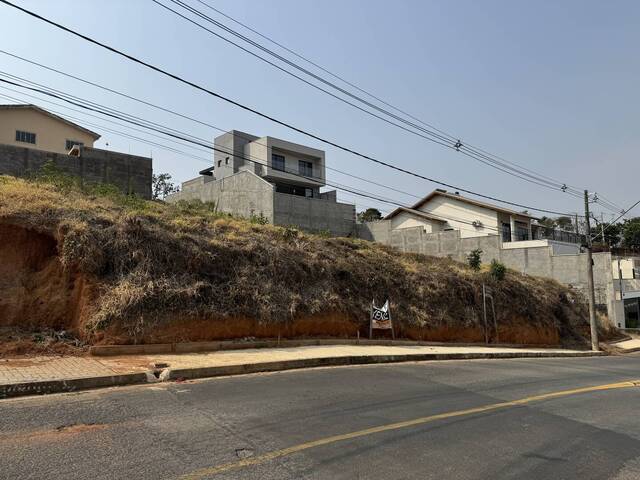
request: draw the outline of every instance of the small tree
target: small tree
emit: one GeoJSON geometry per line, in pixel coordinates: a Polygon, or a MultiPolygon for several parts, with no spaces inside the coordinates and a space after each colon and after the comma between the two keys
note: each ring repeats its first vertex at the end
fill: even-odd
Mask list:
{"type": "Polygon", "coordinates": [[[560,216],[556,218],[555,223],[558,228],[562,230],[568,230],[566,231],[574,230],[573,221],[571,217],[565,216],[560,216]]]}
{"type": "Polygon", "coordinates": [[[369,222],[383,219],[382,218],[382,214],[378,209],[374,208],[369,208],[364,211],[357,214],[357,218],[360,223],[369,222]]]}
{"type": "Polygon", "coordinates": [[[161,173],[157,175],[155,174],[152,175],[152,199],[163,199],[167,196],[180,190],[171,182],[171,175],[167,173],[161,173]]]}
{"type": "Polygon", "coordinates": [[[640,217],[636,217],[628,220],[625,220],[622,227],[623,245],[627,247],[635,248],[640,247],[640,217]]]}
{"type": "Polygon", "coordinates": [[[506,266],[494,259],[491,263],[490,270],[491,275],[495,280],[499,281],[503,280],[506,274],[506,266]]]}
{"type": "Polygon", "coordinates": [[[483,252],[481,249],[473,249],[467,256],[467,262],[471,269],[475,271],[479,271],[481,266],[481,256],[483,252]]]}
{"type": "Polygon", "coordinates": [[[556,226],[556,222],[553,218],[545,217],[547,216],[543,216],[538,220],[538,224],[551,229],[555,227],[556,226]]]}

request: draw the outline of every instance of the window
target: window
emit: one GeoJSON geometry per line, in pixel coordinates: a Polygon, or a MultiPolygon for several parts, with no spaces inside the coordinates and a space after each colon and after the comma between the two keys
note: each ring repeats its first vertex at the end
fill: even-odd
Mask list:
{"type": "Polygon", "coordinates": [[[502,241],[505,242],[511,242],[511,227],[510,223],[503,222],[502,225],[502,241]]]}
{"type": "Polygon", "coordinates": [[[221,167],[222,161],[223,160],[218,160],[218,167],[221,167]]]}
{"type": "Polygon", "coordinates": [[[312,177],[313,175],[313,166],[312,162],[305,161],[301,160],[300,159],[298,163],[299,169],[299,173],[304,176],[308,177],[312,177]]]}
{"type": "Polygon", "coordinates": [[[85,143],[73,140],[69,140],[67,139],[66,141],[66,145],[65,149],[68,151],[72,149],[74,145],[79,145],[77,146],[83,147],[85,143]]]}
{"type": "Polygon", "coordinates": [[[529,240],[529,232],[528,225],[524,223],[520,222],[515,222],[515,225],[516,241],[524,241],[529,240]]]}
{"type": "Polygon", "coordinates": [[[284,193],[288,194],[293,195],[308,197],[313,197],[313,189],[297,185],[285,184],[276,184],[276,193],[284,193]]]}
{"type": "Polygon", "coordinates": [[[21,131],[17,130],[16,133],[16,141],[25,143],[36,144],[36,135],[37,134],[24,131],[21,131]]]}
{"type": "Polygon", "coordinates": [[[285,159],[284,155],[272,154],[272,167],[274,170],[285,171],[285,159]]]}
{"type": "Polygon", "coordinates": [[[225,165],[229,165],[229,157],[226,157],[225,160],[225,165]]]}

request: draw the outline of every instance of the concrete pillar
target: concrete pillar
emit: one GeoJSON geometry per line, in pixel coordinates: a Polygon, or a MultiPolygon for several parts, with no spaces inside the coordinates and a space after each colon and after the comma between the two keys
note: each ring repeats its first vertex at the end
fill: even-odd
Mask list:
{"type": "Polygon", "coordinates": [[[528,240],[533,240],[532,231],[532,224],[530,218],[528,221],[528,240]]]}
{"type": "Polygon", "coordinates": [[[516,235],[515,220],[513,215],[510,215],[510,221],[511,237],[511,241],[514,242],[516,241],[516,235]]]}

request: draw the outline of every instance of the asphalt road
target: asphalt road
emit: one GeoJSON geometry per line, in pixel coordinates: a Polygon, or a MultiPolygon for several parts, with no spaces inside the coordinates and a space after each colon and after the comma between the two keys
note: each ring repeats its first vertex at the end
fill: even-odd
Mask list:
{"type": "Polygon", "coordinates": [[[151,385],[0,401],[0,479],[163,479],[168,478],[219,479],[639,479],[640,471],[640,386],[568,393],[556,397],[536,399],[531,396],[640,379],[640,356],[594,358],[457,361],[316,369],[158,385],[151,385]],[[524,398],[522,404],[503,403],[524,398]],[[221,465],[228,465],[216,474],[213,470],[221,465]]]}

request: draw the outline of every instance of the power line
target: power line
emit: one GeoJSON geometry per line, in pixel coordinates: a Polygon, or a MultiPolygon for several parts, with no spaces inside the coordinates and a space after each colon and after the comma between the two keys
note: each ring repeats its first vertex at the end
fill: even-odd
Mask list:
{"type": "MultiPolygon", "coordinates": [[[[82,108],[146,128],[169,136],[175,139],[193,143],[218,152],[239,157],[235,152],[225,147],[215,147],[207,140],[188,135],[192,138],[187,138],[187,134],[178,130],[153,122],[92,102],[77,98],[73,100],[66,98],[61,95],[36,88],[19,85],[0,78],[0,82],[10,83],[45,95],[54,97],[82,108]],[[175,133],[166,131],[170,130],[175,133]]],[[[286,173],[293,174],[301,178],[314,180],[336,188],[398,206],[405,206],[393,199],[371,196],[368,192],[338,183],[328,183],[322,177],[310,175],[301,175],[294,171],[286,171],[286,173]]],[[[269,166],[261,160],[257,161],[249,160],[246,155],[242,159],[265,166],[269,166]]],[[[149,141],[119,132],[116,133],[149,143],[149,141]]],[[[209,164],[209,161],[200,157],[194,157],[209,164]]],[[[122,125],[104,118],[103,120],[123,126],[122,125]]],[[[15,102],[22,100],[12,98],[15,102]]],[[[6,90],[12,90],[5,87],[0,87],[6,90]]],[[[70,118],[74,118],[66,114],[62,114],[70,118]]],[[[63,107],[75,111],[68,107],[63,107]]],[[[80,120],[88,124],[85,120],[80,120]]],[[[145,132],[150,135],[155,135],[145,132]]],[[[92,116],[96,115],[86,114],[92,116]]]]}
{"type": "MultiPolygon", "coordinates": [[[[88,83],[92,85],[109,91],[127,98],[178,116],[207,126],[221,132],[225,133],[229,131],[216,126],[165,108],[102,86],[101,85],[86,81],[88,83]]],[[[6,76],[15,80],[19,80],[65,97],[70,98],[75,101],[94,103],[87,100],[61,91],[6,72],[0,71],[0,74],[6,76]]],[[[419,199],[421,197],[384,184],[355,175],[329,166],[325,166],[327,169],[389,190],[419,199]]],[[[155,122],[151,122],[129,114],[100,105],[101,108],[105,108],[120,114],[129,116],[137,120],[146,122],[157,125],[155,122]]],[[[237,131],[239,137],[254,141],[253,137],[247,136],[237,131]]],[[[202,142],[208,142],[208,141],[198,137],[192,136],[202,142]]],[[[1,87],[7,90],[15,92],[16,91],[6,87],[1,87]]],[[[38,98],[28,94],[21,92],[20,93],[34,98],[38,98]]],[[[255,143],[266,147],[265,144],[255,141],[255,143]]],[[[49,103],[60,106],[54,102],[43,100],[49,103]]],[[[85,81],[78,77],[72,77],[78,80],[85,81]]],[[[177,131],[183,135],[190,135],[183,132],[177,131]]],[[[35,63],[25,59],[24,60],[30,63],[35,63]]],[[[187,145],[191,148],[197,148],[190,145],[187,145]]],[[[63,107],[72,110],[74,110],[68,107],[63,107]]],[[[42,68],[50,68],[44,66],[42,68]]]]}
{"type": "MultiPolygon", "coordinates": [[[[243,23],[202,0],[196,0],[197,2],[239,25],[245,28],[266,40],[279,47],[339,80],[385,105],[431,129],[454,140],[458,138],[432,125],[383,99],[351,82],[288,47],[270,37],[243,23]]],[[[472,145],[467,142],[463,142],[466,147],[470,147],[474,150],[511,164],[531,173],[535,174],[564,186],[564,183],[545,176],[516,163],[490,153],[478,147],[472,145]]],[[[582,189],[574,188],[575,193],[580,194],[582,189]]]]}
{"type": "Polygon", "coordinates": [[[238,102],[167,71],[130,55],[53,21],[22,7],[16,5],[6,0],[0,0],[1,2],[66,32],[141,65],[191,87],[227,102],[238,107],[321,142],[391,169],[450,188],[491,200],[525,209],[561,215],[566,215],[560,212],[533,207],[522,204],[507,201],[487,195],[480,194],[476,192],[439,181],[383,161],[341,145],[271,116],[238,102]]]}
{"type": "MultiPolygon", "coordinates": [[[[257,161],[246,155],[239,155],[230,149],[222,148],[204,143],[200,143],[196,140],[180,136],[168,131],[164,131],[160,128],[138,122],[126,116],[120,116],[109,111],[103,111],[96,107],[97,104],[88,105],[63,98],[51,92],[40,91],[39,93],[55,97],[85,109],[92,111],[158,132],[171,137],[180,139],[184,141],[198,144],[214,151],[230,155],[257,165],[266,166],[269,165],[261,160],[257,161]]],[[[407,206],[395,200],[373,195],[367,192],[360,191],[349,186],[327,182],[325,184],[356,195],[399,207],[407,211],[422,214],[426,213],[407,206]]],[[[454,217],[446,217],[432,213],[428,214],[443,221],[453,221],[464,224],[474,226],[472,222],[454,217]]],[[[284,172],[289,174],[306,180],[315,178],[306,175],[302,175],[295,171],[285,169],[284,172]]],[[[487,226],[482,227],[488,230],[499,232],[498,228],[487,226]]],[[[0,82],[2,82],[14,84],[15,83],[0,78],[0,82]]],[[[37,88],[20,86],[23,88],[38,91],[37,88]]]]}
{"type": "MultiPolygon", "coordinates": [[[[459,142],[456,137],[429,124],[370,93],[303,56],[265,35],[222,12],[201,0],[195,0],[199,3],[247,29],[343,82],[393,109],[442,134],[439,138],[444,140],[446,136],[453,141],[459,142]]],[[[255,42],[225,25],[215,20],[180,0],[169,0],[180,6],[241,39],[274,56],[280,60],[290,65],[348,95],[399,120],[405,120],[387,112],[333,84],[287,60],[283,57],[255,42]]],[[[580,198],[582,195],[581,191],[558,181],[498,156],[476,147],[467,144],[460,147],[471,150],[475,154],[493,163],[496,159],[501,160],[517,167],[522,170],[515,169],[532,179],[545,179],[551,181],[554,189],[559,186],[561,190],[580,198]]],[[[213,32],[201,25],[154,0],[157,4],[226,41],[238,47],[238,45],[213,32]]],[[[601,196],[602,200],[597,203],[612,211],[619,212],[623,208],[601,196]]],[[[502,162],[497,163],[510,169],[502,162]]],[[[519,175],[514,176],[531,181],[519,175]]],[[[414,124],[408,123],[413,127],[420,128],[414,124]]],[[[472,157],[484,163],[480,158],[472,157]]],[[[434,133],[423,129],[427,133],[432,134],[434,133]]],[[[533,183],[540,185],[540,183],[534,181],[533,183]]]]}
{"type": "Polygon", "coordinates": [[[601,232],[591,236],[592,239],[595,238],[605,232],[610,228],[627,213],[640,204],[640,200],[636,202],[631,206],[627,209],[623,211],[620,215],[610,222],[601,232]]]}
{"type": "MultiPolygon", "coordinates": [[[[134,140],[172,152],[187,157],[201,161],[208,164],[210,160],[178,149],[130,134],[113,129],[99,124],[93,123],[77,117],[72,116],[64,112],[57,111],[53,109],[47,109],[51,112],[69,119],[82,122],[87,125],[98,128],[122,137],[134,140]]],[[[4,94],[0,94],[0,97],[20,103],[20,102],[24,103],[25,100],[4,94]]],[[[116,122],[110,121],[106,118],[101,120],[120,125],[116,122]]],[[[145,134],[162,138],[164,137],[157,136],[147,132],[145,134]]],[[[6,90],[12,90],[5,87],[0,87],[6,90]]],[[[44,101],[50,103],[43,99],[37,99],[40,101],[44,101]]],[[[174,143],[181,145],[183,144],[174,141],[174,143]]],[[[132,127],[127,127],[135,130],[132,127]]],[[[28,95],[23,93],[22,93],[22,95],[28,95]]],[[[34,98],[38,97],[30,96],[34,98]]]]}
{"type": "Polygon", "coordinates": [[[309,76],[362,103],[367,106],[376,110],[426,134],[427,136],[414,131],[380,116],[334,94],[316,85],[261,56],[249,50],[156,0],[151,1],[167,10],[251,55],[309,85],[365,113],[420,137],[459,152],[484,164],[508,174],[537,185],[554,190],[559,190],[574,196],[581,196],[575,192],[571,192],[566,185],[560,183],[551,184],[546,180],[496,160],[487,155],[465,147],[460,141],[452,137],[448,138],[424,128],[374,104],[346,90],[302,67],[199,11],[193,7],[180,0],[168,0],[175,4],[222,29],[309,76]]]}

